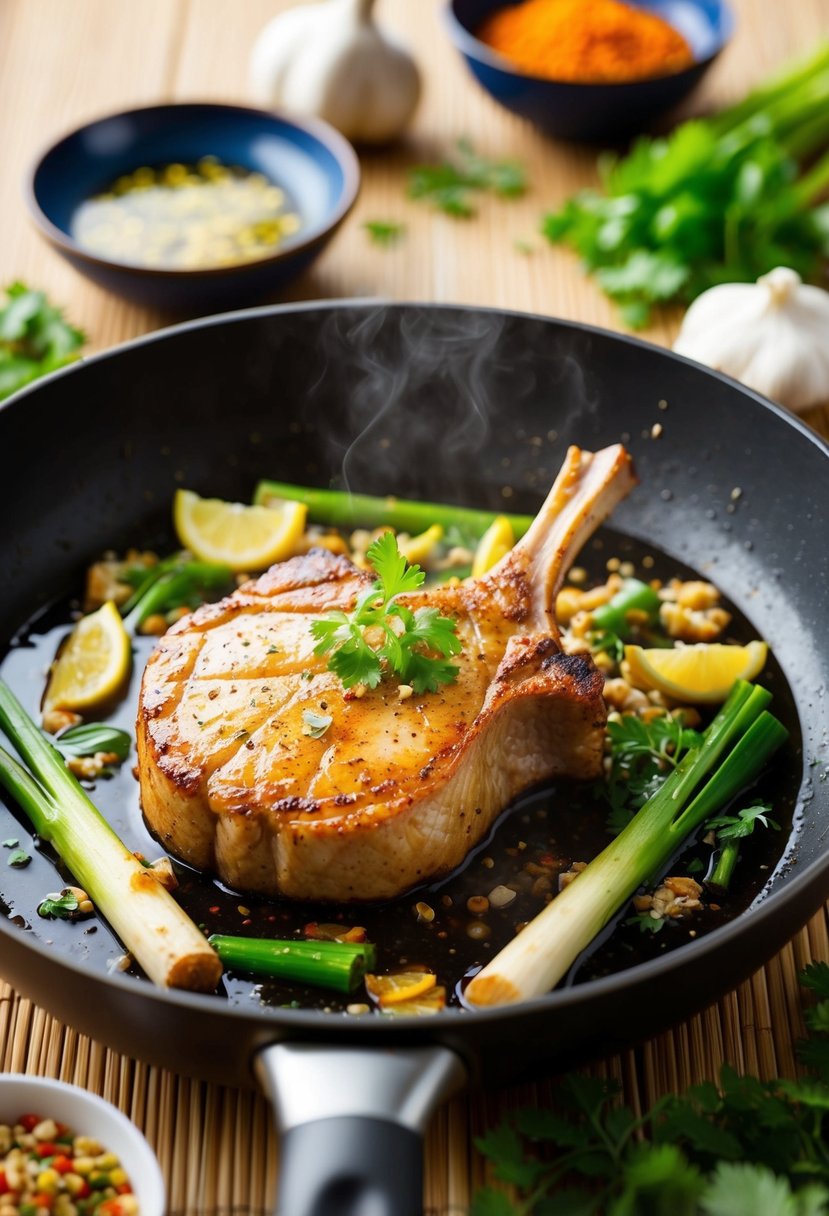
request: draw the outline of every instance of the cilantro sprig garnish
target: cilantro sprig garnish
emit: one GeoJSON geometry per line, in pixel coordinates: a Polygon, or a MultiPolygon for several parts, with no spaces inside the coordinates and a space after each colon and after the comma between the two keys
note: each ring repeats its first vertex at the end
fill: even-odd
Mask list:
{"type": "Polygon", "coordinates": [[[318,643],[313,652],[317,655],[330,655],[327,667],[339,677],[346,688],[363,685],[374,689],[386,675],[392,675],[418,693],[437,691],[440,685],[452,683],[457,676],[459,668],[448,660],[462,650],[454,619],[440,615],[436,608],[424,606],[413,611],[400,601],[399,597],[418,590],[424,583],[425,575],[418,565],[410,565],[400,551],[394,533],[386,532],[373,542],[365,555],[378,577],[371,588],[361,595],[352,613],[334,611],[312,623],[311,630],[318,643]]]}
{"type": "Polygon", "coordinates": [[[683,725],[681,718],[667,714],[656,717],[647,722],[633,714],[623,714],[619,720],[608,722],[607,731],[609,744],[610,768],[606,784],[602,782],[601,793],[609,800],[608,830],[615,836],[629,823],[633,816],[657,790],[686,753],[700,744],[701,734],[683,725]]]}

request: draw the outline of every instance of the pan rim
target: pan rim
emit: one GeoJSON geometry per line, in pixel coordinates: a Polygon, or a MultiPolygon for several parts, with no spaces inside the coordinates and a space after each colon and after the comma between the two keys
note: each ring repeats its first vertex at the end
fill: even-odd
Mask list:
{"type": "MultiPolygon", "coordinates": [[[[273,1009],[254,1005],[231,1005],[215,995],[161,988],[140,979],[139,997],[199,1012],[255,1022],[258,1028],[310,1033],[315,1038],[343,1037],[361,1041],[383,1035],[394,1041],[402,1036],[433,1041],[444,1030],[457,1028],[469,1017],[481,1027],[513,1018],[543,1014],[552,1007],[578,1008],[582,1003],[605,1000],[621,989],[644,985],[657,978],[668,982],[688,961],[720,956],[742,932],[747,917],[762,924],[771,916],[782,916],[793,902],[803,901],[803,888],[817,888],[819,879],[829,871],[829,854],[813,859],[798,875],[798,881],[770,894],[728,923],[676,950],[612,975],[557,989],[538,998],[510,1005],[474,1010],[449,1008],[436,1019],[409,1017],[392,1019],[335,1017],[320,1010],[273,1009]]],[[[527,311],[479,305],[365,298],[288,302],[228,311],[179,322],[92,354],[33,382],[0,403],[0,412],[15,406],[54,378],[75,375],[85,367],[185,332],[261,317],[337,309],[411,310],[417,307],[428,311],[486,313],[555,325],[564,330],[611,340],[683,364],[739,391],[756,406],[771,413],[829,459],[829,444],[800,418],[732,377],[642,338],[571,320],[527,311]]],[[[47,961],[89,980],[90,970],[70,957],[57,955],[46,944],[21,938],[19,929],[0,917],[0,934],[34,952],[47,961]]],[[[92,979],[111,984],[124,995],[136,996],[136,977],[92,972],[92,979]]],[[[800,789],[809,773],[804,755],[800,789]]],[[[813,903],[816,912],[824,897],[817,891],[813,903]]],[[[806,918],[799,914],[796,923],[803,924],[806,918]]]]}
{"type": "Polygon", "coordinates": [[[75,374],[82,368],[117,356],[124,352],[189,331],[259,317],[319,310],[368,308],[399,311],[419,308],[431,311],[486,313],[545,323],[551,323],[571,331],[610,339],[635,348],[643,349],[702,372],[720,382],[738,389],[741,393],[791,426],[829,457],[829,442],[810,427],[797,415],[731,376],[684,355],[637,336],[566,318],[526,310],[460,303],[377,297],[355,297],[286,302],[234,309],[176,322],[80,358],[22,387],[0,404],[0,412],[57,378],[75,374]]]}

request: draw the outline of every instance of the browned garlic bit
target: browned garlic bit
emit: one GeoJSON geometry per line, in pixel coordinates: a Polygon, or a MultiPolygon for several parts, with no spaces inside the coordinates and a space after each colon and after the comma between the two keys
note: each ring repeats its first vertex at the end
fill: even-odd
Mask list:
{"type": "Polygon", "coordinates": [[[676,919],[690,916],[701,908],[700,896],[702,892],[701,886],[692,878],[685,876],[673,876],[665,879],[661,885],[651,894],[643,894],[634,897],[633,902],[636,912],[647,913],[653,920],[666,919],[676,919]]]}
{"type": "Polygon", "coordinates": [[[43,729],[51,734],[56,734],[65,729],[79,725],[82,721],[81,715],[71,711],[59,709],[52,709],[43,714],[42,723],[43,729]]]}
{"type": "Polygon", "coordinates": [[[127,601],[134,592],[134,587],[128,582],[121,580],[124,573],[127,569],[143,566],[148,570],[158,563],[158,558],[155,553],[129,550],[122,561],[112,553],[105,554],[104,558],[88,567],[84,603],[84,612],[88,613],[102,607],[105,602],[112,600],[119,606],[127,601]]]}
{"type": "Polygon", "coordinates": [[[712,641],[718,639],[730,622],[732,616],[719,605],[720,593],[714,585],[703,581],[695,580],[684,582],[674,579],[659,592],[663,602],[660,609],[660,621],[671,638],[691,643],[712,641]]]}
{"type": "Polygon", "coordinates": [[[578,861],[572,863],[568,870],[563,872],[559,876],[558,881],[559,891],[561,891],[571,883],[586,869],[587,863],[578,861]]]}
{"type": "Polygon", "coordinates": [[[109,752],[96,752],[93,756],[69,757],[66,762],[69,769],[79,779],[93,780],[101,775],[103,771],[113,765],[119,764],[121,760],[117,753],[109,752]]]}

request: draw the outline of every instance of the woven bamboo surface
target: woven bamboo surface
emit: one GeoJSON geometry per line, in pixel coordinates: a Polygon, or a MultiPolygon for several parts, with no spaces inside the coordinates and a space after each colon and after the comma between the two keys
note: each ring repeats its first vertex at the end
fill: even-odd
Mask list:
{"type": "MultiPolygon", "coordinates": [[[[542,246],[537,234],[539,214],[594,178],[594,152],[552,143],[490,102],[466,75],[440,29],[438,0],[379,0],[379,16],[411,43],[425,70],[425,93],[413,130],[399,148],[363,156],[363,187],[357,208],[323,258],[280,299],[369,296],[495,305],[557,315],[615,328],[615,314],[567,253],[542,246]],[[517,157],[529,167],[533,189],[518,202],[487,201],[474,221],[458,223],[405,200],[405,166],[447,152],[460,135],[469,135],[481,152],[517,157]],[[391,251],[371,246],[361,225],[367,219],[404,220],[407,238],[391,251]],[[535,251],[529,256],[516,250],[515,241],[528,241],[535,251]]],[[[0,0],[0,284],[19,278],[47,290],[89,334],[92,348],[101,349],[164,324],[169,318],[108,296],[76,275],[40,242],[28,223],[20,187],[26,168],[42,145],[84,120],[130,106],[174,99],[246,100],[246,59],[255,33],[287,0],[143,0],[139,5],[103,0],[0,0]]],[[[278,1161],[270,1114],[260,1097],[183,1079],[115,1054],[62,1025],[0,983],[0,1067],[59,1077],[110,1098],[144,1130],[159,1156],[168,1185],[171,1214],[178,1216],[249,1216],[270,1210],[278,1161]]],[[[795,1074],[794,1042],[803,1032],[796,972],[812,960],[829,960],[829,936],[823,911],[765,968],[709,1009],[658,1038],[592,1066],[596,1072],[619,1079],[626,1101],[643,1109],[661,1094],[716,1075],[723,1060],[764,1077],[795,1074]]],[[[735,0],[739,33],[693,100],[692,110],[735,99],[789,56],[807,52],[829,29],[828,0],[735,0]]],[[[426,1208],[436,1216],[464,1213],[483,1172],[472,1138],[514,1105],[547,1102],[550,1085],[544,1081],[509,1091],[457,1098],[435,1117],[426,1143],[426,1208]]],[[[645,336],[667,345],[676,331],[677,315],[666,312],[645,336]]],[[[807,420],[829,435],[829,410],[813,410],[807,420]]]]}

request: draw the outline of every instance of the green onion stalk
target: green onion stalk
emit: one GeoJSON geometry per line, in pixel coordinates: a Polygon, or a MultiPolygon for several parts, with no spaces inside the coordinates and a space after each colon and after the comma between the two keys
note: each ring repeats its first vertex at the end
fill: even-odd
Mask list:
{"type": "Polygon", "coordinates": [[[355,988],[375,963],[375,949],[372,944],[364,943],[294,940],[270,940],[215,934],[208,939],[225,965],[231,969],[347,992],[355,988]]]}
{"type": "Polygon", "coordinates": [[[183,605],[193,606],[228,588],[233,580],[229,567],[221,564],[182,559],[178,554],[162,561],[150,569],[149,573],[122,607],[125,630],[133,635],[145,620],[153,614],[166,612],[183,605]]]}
{"type": "Polygon", "coordinates": [[[213,991],[223,970],[219,958],[195,924],[161,884],[117,836],[67,768],[63,758],[32,721],[6,684],[0,679],[0,730],[5,733],[31,772],[0,747],[0,783],[28,816],[38,836],[52,844],[70,871],[147,975],[159,986],[213,991]]]}
{"type": "Polygon", "coordinates": [[[535,919],[473,978],[465,993],[468,1003],[481,1006],[509,1003],[537,996],[551,989],[640,886],[656,880],[690,835],[755,780],[772,754],[783,744],[789,732],[765,709],[772,696],[763,688],[739,680],[721,710],[704,733],[701,744],[688,752],[658,790],[637,813],[626,828],[535,919]]]}
{"type": "MultiPolygon", "coordinates": [[[[312,488],[263,479],[256,487],[253,501],[259,505],[268,505],[276,501],[296,501],[307,505],[310,519],[315,523],[338,528],[350,529],[358,526],[369,529],[386,526],[411,535],[417,534],[436,524],[441,525],[448,532],[451,527],[474,541],[479,540],[501,512],[405,500],[394,497],[379,497],[331,489],[312,488]]],[[[527,531],[535,516],[529,515],[507,515],[517,541],[527,531]]]]}

